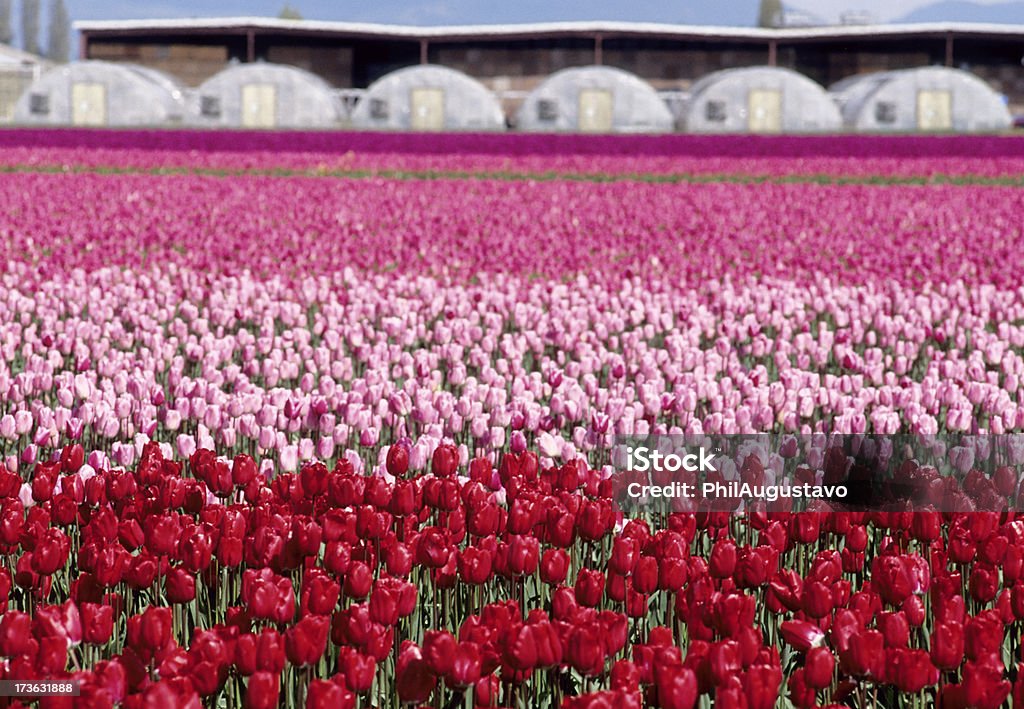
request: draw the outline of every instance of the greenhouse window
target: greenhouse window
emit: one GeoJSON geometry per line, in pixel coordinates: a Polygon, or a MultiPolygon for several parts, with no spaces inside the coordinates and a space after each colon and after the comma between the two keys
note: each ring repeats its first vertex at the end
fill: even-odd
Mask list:
{"type": "Polygon", "coordinates": [[[213,96],[202,96],[200,100],[201,105],[200,106],[201,114],[206,117],[221,117],[221,102],[219,97],[213,96]]]}
{"type": "Polygon", "coordinates": [[[705,106],[705,117],[707,121],[719,123],[723,122],[727,119],[726,105],[724,101],[708,101],[705,106]]]}
{"type": "Polygon", "coordinates": [[[377,120],[386,120],[389,116],[389,109],[387,101],[375,98],[370,101],[370,114],[372,119],[377,120]]]}
{"type": "Polygon", "coordinates": [[[540,121],[547,122],[556,121],[558,114],[558,107],[556,101],[548,99],[540,99],[537,104],[537,119],[540,121]]]}
{"type": "Polygon", "coordinates": [[[29,104],[30,113],[34,115],[47,115],[50,111],[50,103],[48,94],[34,93],[30,95],[29,104]]]}
{"type": "Polygon", "coordinates": [[[875,106],[875,117],[877,122],[881,124],[891,124],[896,122],[897,115],[896,104],[892,102],[878,102],[875,106]]]}

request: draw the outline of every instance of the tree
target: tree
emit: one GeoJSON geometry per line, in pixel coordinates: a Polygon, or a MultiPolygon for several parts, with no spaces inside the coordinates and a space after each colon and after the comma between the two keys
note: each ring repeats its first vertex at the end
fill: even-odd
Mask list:
{"type": "Polygon", "coordinates": [[[781,0],[761,0],[758,19],[758,26],[765,28],[779,27],[782,23],[783,17],[783,8],[781,0]]]}
{"type": "Polygon", "coordinates": [[[21,0],[21,41],[24,51],[38,55],[40,49],[39,42],[40,24],[40,0],[21,0]]]}
{"type": "Polygon", "coordinates": [[[51,4],[48,34],[48,48],[47,57],[53,61],[62,63],[69,61],[70,47],[70,18],[64,0],[52,0],[51,4]]]}
{"type": "Polygon", "coordinates": [[[13,39],[13,31],[11,21],[12,0],[0,0],[0,44],[10,44],[13,39]]]}
{"type": "Polygon", "coordinates": [[[295,20],[302,20],[303,18],[300,12],[289,4],[285,4],[278,16],[280,19],[295,20]]]}

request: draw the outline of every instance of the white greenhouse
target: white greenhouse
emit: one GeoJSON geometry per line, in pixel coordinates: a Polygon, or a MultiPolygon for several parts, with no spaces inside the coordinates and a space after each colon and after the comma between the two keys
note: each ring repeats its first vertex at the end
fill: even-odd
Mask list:
{"type": "Polygon", "coordinates": [[[827,92],[814,81],[792,70],[775,67],[759,66],[724,70],[707,75],[693,85],[684,113],[684,126],[687,131],[702,133],[794,133],[838,131],[842,125],[840,114],[827,92]]]}
{"type": "Polygon", "coordinates": [[[965,71],[943,67],[923,67],[919,68],[853,76],[834,84],[830,90],[841,111],[846,127],[858,131],[895,131],[988,132],[1007,130],[1013,122],[1004,99],[981,79],[965,71]]]}
{"type": "Polygon", "coordinates": [[[51,69],[31,84],[18,101],[14,110],[14,122],[20,124],[130,127],[167,125],[180,122],[184,114],[184,94],[180,86],[171,78],[155,70],[130,64],[118,64],[101,61],[81,61],[51,69]]]}
{"type": "Polygon", "coordinates": [[[499,131],[505,129],[505,119],[500,105],[494,94],[478,81],[456,70],[434,65],[419,65],[391,72],[370,85],[352,113],[352,122],[355,127],[366,129],[434,131],[499,131]]]}
{"type": "Polygon", "coordinates": [[[562,70],[550,76],[528,95],[516,115],[516,127],[524,131],[547,132],[573,131],[603,133],[619,132],[642,133],[668,132],[673,129],[674,120],[667,106],[650,85],[638,77],[622,70],[605,66],[589,66],[562,70]]]}
{"type": "Polygon", "coordinates": [[[243,64],[234,64],[205,81],[195,92],[190,102],[187,120],[195,126],[209,127],[264,129],[279,128],[333,128],[339,126],[343,113],[342,106],[331,86],[318,76],[296,67],[262,62],[243,64]]]}

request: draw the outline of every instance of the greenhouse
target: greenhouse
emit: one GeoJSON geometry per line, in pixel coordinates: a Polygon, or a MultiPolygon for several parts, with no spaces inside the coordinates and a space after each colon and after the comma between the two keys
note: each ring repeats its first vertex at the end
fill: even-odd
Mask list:
{"type": "Polygon", "coordinates": [[[195,125],[205,127],[251,128],[332,128],[338,126],[343,115],[341,104],[331,86],[313,74],[298,68],[285,65],[258,62],[249,64],[236,64],[218,73],[203,83],[196,92],[189,106],[189,121],[195,125]]]}
{"type": "Polygon", "coordinates": [[[710,74],[694,84],[684,112],[684,124],[687,131],[705,133],[788,133],[837,131],[841,128],[841,116],[826,91],[812,80],[794,71],[776,67],[749,67],[724,70],[710,74]]]}
{"type": "Polygon", "coordinates": [[[182,89],[174,80],[155,70],[128,64],[117,64],[100,61],[81,61],[55,68],[45,73],[24,92],[14,109],[14,122],[22,124],[92,126],[155,126],[180,122],[184,112],[184,97],[182,89]]]}
{"type": "Polygon", "coordinates": [[[847,78],[831,87],[831,92],[840,109],[845,126],[858,131],[918,131],[985,132],[1007,130],[1011,124],[1011,117],[1004,99],[979,78],[965,71],[942,67],[923,67],[914,69],[875,73],[847,78]]]}
{"type": "Polygon", "coordinates": [[[358,128],[375,129],[432,131],[453,130],[493,131],[505,129],[504,114],[495,95],[478,81],[456,70],[434,65],[421,65],[403,69],[387,74],[369,87],[352,114],[352,124],[358,128]]]}
{"type": "Polygon", "coordinates": [[[673,130],[673,118],[668,108],[651,86],[633,74],[607,66],[590,66],[563,70],[552,75],[531,92],[517,113],[516,125],[520,130],[541,132],[572,131],[604,133],[617,132],[664,132],[673,130]]]}

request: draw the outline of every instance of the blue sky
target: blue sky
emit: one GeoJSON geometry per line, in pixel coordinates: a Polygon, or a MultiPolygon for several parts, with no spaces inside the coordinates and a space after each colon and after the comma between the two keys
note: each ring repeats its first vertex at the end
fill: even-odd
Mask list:
{"type": "MultiPolygon", "coordinates": [[[[377,0],[373,2],[339,2],[335,0],[291,0],[291,4],[301,11],[306,18],[411,24],[434,24],[599,19],[696,23],[701,24],[752,25],[756,16],[758,0],[631,0],[514,0],[508,3],[497,0],[377,0]]],[[[195,0],[157,0],[150,2],[83,0],[66,0],[73,19],[114,19],[234,15],[276,15],[283,5],[283,0],[221,0],[214,2],[195,0]]],[[[894,19],[936,0],[804,0],[785,4],[801,7],[826,20],[836,20],[841,12],[848,10],[868,11],[881,21],[894,19]]],[[[980,4],[993,4],[1001,0],[974,0],[980,4]]]]}

